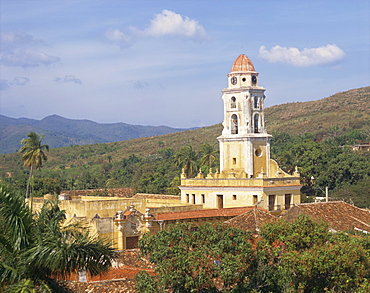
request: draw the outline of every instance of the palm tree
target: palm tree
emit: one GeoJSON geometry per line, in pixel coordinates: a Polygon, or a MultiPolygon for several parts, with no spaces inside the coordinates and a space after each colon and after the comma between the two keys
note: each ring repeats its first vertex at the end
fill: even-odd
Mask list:
{"type": "Polygon", "coordinates": [[[22,158],[24,165],[30,167],[30,173],[26,191],[26,198],[28,197],[30,182],[32,175],[33,168],[37,169],[41,167],[43,161],[47,161],[47,157],[44,151],[45,150],[49,151],[49,145],[41,145],[42,138],[45,136],[41,135],[41,136],[34,132],[27,133],[28,138],[22,139],[21,142],[23,145],[19,151],[19,152],[23,153],[22,158]]]}
{"type": "Polygon", "coordinates": [[[201,145],[200,155],[201,154],[200,163],[202,166],[206,166],[211,169],[218,158],[218,150],[214,148],[214,147],[207,143],[205,143],[201,145]]]}
{"type": "Polygon", "coordinates": [[[88,233],[88,229],[79,228],[77,224],[61,226],[65,218],[65,212],[60,210],[56,201],[47,201],[38,214],[34,215],[21,194],[14,193],[0,183],[0,219],[2,223],[0,227],[0,292],[6,291],[12,292],[56,292],[58,286],[51,276],[65,276],[85,268],[91,275],[96,275],[109,269],[116,254],[109,244],[98,238],[91,237],[88,233]]]}
{"type": "Polygon", "coordinates": [[[187,177],[188,178],[192,177],[195,173],[197,169],[197,164],[198,156],[194,150],[193,150],[192,146],[189,145],[182,148],[175,154],[174,158],[175,160],[175,164],[183,169],[187,177]]]}

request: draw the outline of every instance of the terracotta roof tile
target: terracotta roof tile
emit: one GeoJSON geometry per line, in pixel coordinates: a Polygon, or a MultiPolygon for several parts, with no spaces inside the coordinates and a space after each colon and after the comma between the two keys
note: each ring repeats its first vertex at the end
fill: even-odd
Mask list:
{"type": "Polygon", "coordinates": [[[259,232],[260,227],[264,224],[272,222],[277,220],[279,218],[275,216],[274,216],[263,210],[258,208],[253,208],[253,209],[242,214],[229,220],[223,223],[231,227],[238,228],[245,231],[259,232]]]}
{"type": "Polygon", "coordinates": [[[287,212],[284,216],[288,221],[292,221],[297,218],[299,214],[307,215],[317,220],[322,220],[329,224],[329,228],[338,231],[345,231],[354,230],[355,228],[363,230],[370,232],[370,212],[366,210],[359,208],[341,201],[337,202],[317,203],[302,204],[298,204],[291,208],[287,212]]]}
{"type": "Polygon", "coordinates": [[[255,207],[240,207],[238,208],[231,208],[217,209],[197,210],[177,212],[167,213],[160,213],[156,214],[156,220],[174,220],[202,218],[221,217],[233,217],[239,215],[248,211],[255,207]]]}
{"type": "Polygon", "coordinates": [[[157,194],[150,194],[142,193],[138,193],[134,195],[133,198],[138,199],[147,199],[145,198],[154,199],[174,199],[181,200],[181,196],[177,195],[173,195],[157,194]]]}
{"type": "Polygon", "coordinates": [[[255,72],[255,69],[253,64],[249,58],[246,55],[242,54],[240,55],[239,55],[233,64],[231,71],[232,72],[248,72],[252,71],[255,72]]]}

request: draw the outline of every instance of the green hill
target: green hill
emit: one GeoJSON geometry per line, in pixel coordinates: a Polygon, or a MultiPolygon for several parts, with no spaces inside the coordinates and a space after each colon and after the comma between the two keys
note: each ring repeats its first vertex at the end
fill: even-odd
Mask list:
{"type": "Polygon", "coordinates": [[[267,128],[270,134],[274,131],[283,132],[287,132],[296,135],[311,131],[317,138],[324,138],[335,130],[339,132],[356,129],[366,131],[370,131],[370,87],[355,89],[335,94],[327,98],[315,101],[290,103],[278,105],[265,109],[265,116],[267,128]]]}
{"type": "Polygon", "coordinates": [[[150,126],[132,125],[124,123],[98,123],[88,120],[83,120],[69,119],[56,115],[48,116],[41,120],[37,120],[24,118],[15,119],[0,115],[0,153],[6,153],[15,152],[21,147],[20,140],[23,138],[31,131],[45,135],[43,142],[53,148],[63,147],[73,145],[80,145],[120,141],[142,137],[166,134],[186,130],[184,129],[178,129],[165,126],[150,126]]]}
{"type": "MultiPolygon", "coordinates": [[[[369,135],[370,131],[370,87],[365,87],[335,94],[327,98],[315,101],[290,103],[273,106],[265,109],[266,125],[269,133],[280,132],[287,132],[294,135],[310,132],[319,140],[324,139],[329,136],[339,135],[346,131],[357,129],[369,135]]],[[[222,128],[221,123],[212,126],[168,134],[128,140],[110,143],[102,143],[98,144],[73,146],[52,149],[48,155],[49,159],[43,168],[58,168],[62,165],[66,167],[99,164],[106,162],[108,157],[113,161],[118,161],[128,157],[133,154],[140,156],[145,156],[156,153],[159,149],[170,148],[177,149],[186,145],[191,145],[198,150],[201,144],[206,143],[217,146],[217,137],[221,134],[222,128]]],[[[20,168],[20,154],[12,153],[0,155],[0,170],[1,174],[20,168]]]]}

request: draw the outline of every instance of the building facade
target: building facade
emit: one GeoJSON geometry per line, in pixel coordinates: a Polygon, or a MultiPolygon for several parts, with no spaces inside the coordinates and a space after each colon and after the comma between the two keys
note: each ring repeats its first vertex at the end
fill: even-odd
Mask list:
{"type": "Polygon", "coordinates": [[[283,171],[274,160],[270,159],[270,141],[272,136],[266,132],[264,120],[264,111],[265,89],[259,85],[259,74],[248,57],[243,54],[236,59],[228,76],[228,87],[223,90],[224,117],[222,134],[218,137],[220,152],[220,169],[215,172],[212,169],[206,177],[200,171],[196,178],[186,178],[184,171],[181,175],[181,199],[183,203],[202,204],[204,208],[223,208],[247,206],[257,206],[270,211],[279,211],[289,209],[293,204],[300,203],[300,175],[297,170],[291,175],[283,171]]]}

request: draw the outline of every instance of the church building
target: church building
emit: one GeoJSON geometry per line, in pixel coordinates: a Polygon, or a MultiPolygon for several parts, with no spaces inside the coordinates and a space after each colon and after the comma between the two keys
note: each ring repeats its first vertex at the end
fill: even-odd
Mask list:
{"type": "Polygon", "coordinates": [[[267,133],[264,120],[264,111],[265,89],[259,85],[259,75],[251,61],[246,55],[242,54],[235,61],[228,76],[228,87],[222,90],[223,94],[222,98],[224,106],[224,117],[222,134],[218,137],[220,153],[220,170],[211,170],[206,176],[200,171],[196,178],[186,178],[184,171],[181,175],[181,202],[191,204],[202,204],[204,208],[226,208],[248,206],[256,206],[271,211],[280,211],[288,209],[294,204],[300,203],[300,175],[297,170],[291,175],[280,169],[276,161],[270,159],[270,141],[272,136],[267,133]]]}
{"type": "MultiPolygon", "coordinates": [[[[281,170],[276,162],[270,158],[270,143],[271,135],[267,134],[264,121],[264,88],[258,85],[258,75],[251,61],[244,55],[240,55],[234,63],[228,77],[228,87],[223,90],[224,116],[222,135],[218,137],[220,152],[220,169],[210,171],[206,176],[200,170],[196,178],[186,178],[184,171],[181,175],[181,195],[139,194],[128,196],[129,190],[110,190],[115,196],[91,196],[75,190],[59,195],[59,207],[66,212],[67,222],[84,220],[93,232],[112,241],[118,250],[135,248],[141,235],[148,232],[154,233],[165,228],[170,224],[180,221],[200,225],[206,222],[223,222],[237,216],[245,214],[241,219],[246,223],[252,224],[251,229],[256,230],[262,219],[274,217],[261,210],[277,214],[289,209],[292,205],[300,203],[300,175],[297,171],[290,175],[281,170]]],[[[46,197],[33,200],[33,209],[40,210],[48,195],[46,197]]]]}

